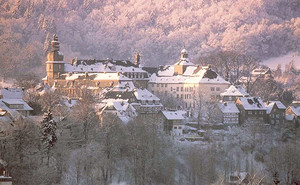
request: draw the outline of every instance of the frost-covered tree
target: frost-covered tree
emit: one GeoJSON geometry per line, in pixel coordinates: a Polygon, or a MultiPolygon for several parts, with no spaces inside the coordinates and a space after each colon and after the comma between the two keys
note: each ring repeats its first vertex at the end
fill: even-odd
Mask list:
{"type": "Polygon", "coordinates": [[[57,141],[56,131],[57,127],[57,125],[54,119],[53,118],[51,111],[49,110],[46,114],[45,112],[43,119],[41,123],[41,138],[43,146],[43,149],[47,157],[47,165],[49,165],[49,161],[51,156],[51,152],[54,146],[57,141]]]}

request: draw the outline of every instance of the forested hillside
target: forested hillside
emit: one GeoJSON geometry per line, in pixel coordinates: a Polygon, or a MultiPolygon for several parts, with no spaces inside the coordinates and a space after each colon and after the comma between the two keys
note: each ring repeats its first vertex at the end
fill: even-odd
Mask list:
{"type": "Polygon", "coordinates": [[[45,60],[45,53],[48,48],[48,42],[51,38],[53,33],[57,33],[60,38],[62,49],[68,62],[72,57],[89,58],[107,58],[124,59],[133,58],[134,52],[140,52],[143,65],[154,65],[172,63],[179,57],[179,51],[185,45],[196,63],[199,56],[206,55],[217,50],[232,50],[250,55],[256,58],[264,59],[285,54],[290,51],[299,50],[300,38],[300,0],[190,0],[186,1],[174,0],[167,3],[163,0],[114,0],[108,1],[86,0],[5,0],[0,2],[0,48],[1,76],[15,76],[22,71],[34,72],[41,76],[44,71],[43,64],[45,60]]]}

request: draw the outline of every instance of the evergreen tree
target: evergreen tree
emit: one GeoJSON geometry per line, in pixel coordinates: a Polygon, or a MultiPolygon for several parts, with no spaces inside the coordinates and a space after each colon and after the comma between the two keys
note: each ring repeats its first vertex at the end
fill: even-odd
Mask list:
{"type": "Polygon", "coordinates": [[[47,163],[49,166],[49,160],[51,153],[51,151],[55,144],[57,140],[56,131],[57,126],[55,120],[54,122],[53,117],[51,111],[49,110],[48,112],[44,114],[43,120],[41,123],[42,141],[45,154],[46,152],[47,158],[47,163]]]}

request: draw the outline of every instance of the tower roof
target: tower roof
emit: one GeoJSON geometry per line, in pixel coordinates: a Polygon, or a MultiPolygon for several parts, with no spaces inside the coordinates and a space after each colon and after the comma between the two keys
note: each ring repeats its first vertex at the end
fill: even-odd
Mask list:
{"type": "Polygon", "coordinates": [[[181,50],[181,53],[186,54],[188,53],[186,49],[185,48],[181,50]]]}
{"type": "Polygon", "coordinates": [[[54,33],[53,38],[51,42],[51,52],[49,52],[47,57],[48,61],[63,61],[64,59],[64,57],[62,53],[60,53],[60,47],[58,38],[56,34],[55,35],[54,33]]]}

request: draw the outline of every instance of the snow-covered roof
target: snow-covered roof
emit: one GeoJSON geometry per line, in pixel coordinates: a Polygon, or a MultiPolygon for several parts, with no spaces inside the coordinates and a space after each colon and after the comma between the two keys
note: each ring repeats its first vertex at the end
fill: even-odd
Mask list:
{"type": "Polygon", "coordinates": [[[187,53],[187,50],[185,48],[181,50],[181,53],[187,53]]]}
{"type": "MultiPolygon", "coordinates": [[[[12,119],[16,120],[20,118],[21,116],[21,114],[17,111],[21,111],[24,110],[29,111],[34,110],[22,99],[1,99],[0,102],[0,108],[1,112],[3,112],[5,111],[11,115],[12,119]],[[20,104],[24,105],[22,107],[10,108],[7,106],[12,105],[13,104],[20,104]]],[[[5,115],[2,116],[6,116],[6,113],[5,115]]],[[[5,119],[7,118],[2,118],[5,119]]]]}
{"type": "Polygon", "coordinates": [[[127,81],[129,82],[121,82],[112,89],[112,91],[132,91],[136,88],[135,87],[132,81],[127,81]]]}
{"type": "Polygon", "coordinates": [[[101,114],[103,111],[112,110],[110,111],[115,111],[122,122],[126,123],[130,121],[133,118],[129,115],[128,111],[130,111],[132,113],[133,117],[137,116],[137,114],[135,108],[130,104],[126,101],[122,100],[110,99],[106,99],[99,104],[98,103],[97,108],[103,110],[99,113],[101,114]]]}
{"type": "Polygon", "coordinates": [[[110,62],[106,63],[101,62],[97,62],[92,64],[88,64],[84,61],[80,61],[80,64],[78,65],[66,64],[64,66],[64,70],[67,72],[90,72],[88,73],[97,72],[95,73],[102,72],[133,72],[148,73],[142,69],[138,67],[133,66],[117,65],[110,62]]]}
{"type": "MultiPolygon", "coordinates": [[[[229,82],[225,80],[214,71],[212,69],[208,68],[209,69],[202,68],[200,69],[190,68],[187,74],[190,74],[192,69],[195,69],[192,75],[174,75],[173,77],[174,71],[172,75],[173,76],[167,76],[171,74],[171,72],[167,72],[167,70],[163,73],[158,73],[158,77],[156,74],[152,74],[149,81],[151,83],[187,83],[185,84],[192,83],[190,84],[199,83],[207,83],[226,84],[230,84],[229,82]]],[[[172,70],[171,66],[170,68],[169,66],[168,70],[172,70]]]]}
{"type": "Polygon", "coordinates": [[[195,71],[197,68],[197,66],[188,66],[185,71],[184,70],[183,76],[189,76],[193,75],[195,71]]]}
{"type": "Polygon", "coordinates": [[[23,92],[22,88],[1,88],[1,92],[0,94],[1,94],[3,98],[10,99],[22,99],[23,97],[23,92]]]}
{"type": "Polygon", "coordinates": [[[266,108],[264,104],[260,98],[258,97],[239,97],[239,99],[241,102],[245,110],[266,110],[266,108]]]}
{"type": "Polygon", "coordinates": [[[88,78],[89,78],[93,80],[119,80],[128,81],[132,81],[132,79],[128,78],[125,76],[117,72],[106,73],[102,73],[98,72],[100,73],[67,73],[60,75],[63,77],[65,77],[65,79],[70,81],[82,78],[84,78],[87,74],[88,78]]]}
{"type": "Polygon", "coordinates": [[[267,109],[267,114],[270,114],[275,104],[277,105],[278,109],[283,109],[284,110],[287,108],[279,101],[268,101],[270,102],[266,102],[265,105],[267,109]]]}
{"type": "Polygon", "coordinates": [[[71,108],[75,106],[78,102],[78,100],[76,99],[66,99],[62,100],[62,103],[68,107],[69,108],[71,108]]]}
{"type": "Polygon", "coordinates": [[[261,75],[266,74],[267,71],[268,73],[269,69],[256,68],[258,69],[254,69],[252,72],[252,75],[261,75]]]}
{"type": "Polygon", "coordinates": [[[300,116],[300,105],[299,107],[291,106],[290,105],[291,110],[298,116],[300,116]]]}
{"type": "Polygon", "coordinates": [[[218,103],[218,105],[219,107],[223,114],[224,113],[238,113],[240,112],[234,102],[222,102],[218,103]]]}
{"type": "Polygon", "coordinates": [[[181,58],[179,61],[174,64],[175,65],[181,65],[190,66],[194,66],[195,64],[191,62],[190,61],[188,58],[181,58]]]}
{"type": "Polygon", "coordinates": [[[136,89],[134,93],[135,96],[137,100],[143,100],[154,101],[152,100],[157,101],[161,100],[149,91],[146,89],[136,89]]]}
{"type": "MultiPolygon", "coordinates": [[[[172,65],[165,65],[163,69],[158,71],[157,74],[159,76],[173,76],[174,74],[174,66],[172,65]]],[[[152,74],[155,75],[155,74],[156,73],[152,74]]]]}
{"type": "Polygon", "coordinates": [[[228,89],[224,90],[226,91],[220,94],[222,96],[236,96],[240,97],[249,96],[249,95],[243,87],[239,85],[237,86],[231,85],[228,89]]]}
{"type": "Polygon", "coordinates": [[[182,112],[174,111],[170,111],[164,110],[166,111],[162,111],[163,115],[167,118],[165,119],[172,120],[183,120],[185,119],[181,113],[182,112]]]}

